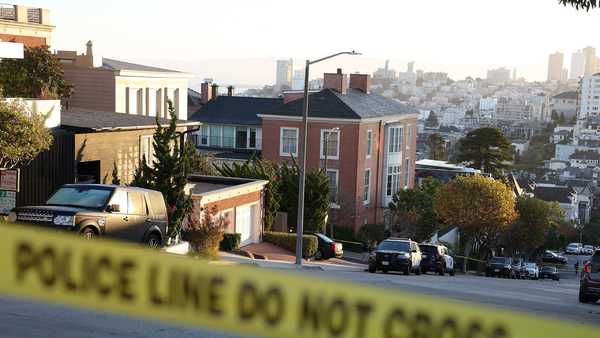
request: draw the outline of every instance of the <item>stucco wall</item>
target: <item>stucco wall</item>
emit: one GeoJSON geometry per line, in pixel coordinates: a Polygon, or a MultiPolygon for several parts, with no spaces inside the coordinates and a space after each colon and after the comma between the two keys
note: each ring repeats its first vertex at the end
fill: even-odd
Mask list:
{"type": "Polygon", "coordinates": [[[115,84],[113,72],[109,70],[69,66],[66,64],[63,68],[65,81],[74,86],[74,91],[72,96],[65,101],[65,105],[69,107],[74,107],[100,111],[115,112],[115,84]]]}

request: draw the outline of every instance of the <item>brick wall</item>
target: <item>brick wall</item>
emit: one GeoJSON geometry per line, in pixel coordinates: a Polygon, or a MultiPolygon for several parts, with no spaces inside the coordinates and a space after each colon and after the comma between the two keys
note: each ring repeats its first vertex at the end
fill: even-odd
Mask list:
{"type": "Polygon", "coordinates": [[[42,37],[25,36],[9,34],[0,34],[0,40],[7,42],[12,42],[21,43],[25,46],[30,47],[38,47],[48,45],[46,38],[42,37]]]}

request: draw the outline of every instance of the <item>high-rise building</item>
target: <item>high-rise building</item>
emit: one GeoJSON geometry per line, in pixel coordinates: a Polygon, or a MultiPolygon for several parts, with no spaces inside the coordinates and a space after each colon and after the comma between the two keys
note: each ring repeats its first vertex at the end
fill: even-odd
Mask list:
{"type": "Polygon", "coordinates": [[[279,90],[283,86],[291,87],[292,83],[293,73],[293,59],[285,59],[283,60],[277,60],[276,79],[275,85],[279,90]]]}
{"type": "Polygon", "coordinates": [[[291,89],[294,90],[303,90],[304,88],[305,69],[301,69],[299,70],[294,70],[294,74],[293,76],[291,89]]]}
{"type": "Polygon", "coordinates": [[[563,73],[563,61],[564,57],[563,53],[557,52],[556,53],[550,54],[548,64],[547,81],[562,81],[563,73]]]}
{"type": "Polygon", "coordinates": [[[413,73],[414,71],[414,67],[415,61],[412,61],[407,64],[407,73],[413,73]]]}
{"type": "Polygon", "coordinates": [[[488,70],[487,73],[487,80],[492,83],[501,83],[505,82],[510,81],[510,70],[504,67],[500,67],[500,68],[488,70]]]}
{"type": "Polygon", "coordinates": [[[513,68],[512,79],[514,81],[518,80],[517,79],[517,69],[515,68],[513,68]]]}
{"type": "Polygon", "coordinates": [[[596,73],[596,75],[587,75],[583,77],[581,81],[580,100],[580,113],[579,118],[581,119],[589,117],[596,117],[600,116],[600,74],[596,73]]]}
{"type": "Polygon", "coordinates": [[[582,76],[584,75],[585,69],[585,60],[583,52],[581,50],[577,50],[579,51],[572,53],[571,57],[571,61],[570,78],[573,79],[577,79],[582,76]]]}
{"type": "Polygon", "coordinates": [[[583,52],[585,63],[584,75],[589,76],[587,75],[592,75],[597,72],[596,71],[596,63],[597,59],[596,55],[596,51],[594,47],[589,46],[585,48],[584,47],[583,52]]]}

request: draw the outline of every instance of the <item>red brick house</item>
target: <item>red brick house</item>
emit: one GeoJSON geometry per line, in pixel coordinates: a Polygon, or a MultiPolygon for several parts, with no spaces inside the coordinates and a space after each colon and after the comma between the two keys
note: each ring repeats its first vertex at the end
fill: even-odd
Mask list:
{"type": "MultiPolygon", "coordinates": [[[[332,197],[328,222],[352,227],[356,231],[362,224],[384,223],[387,206],[395,193],[401,189],[413,187],[414,181],[417,113],[397,101],[369,93],[370,76],[365,74],[351,74],[349,78],[338,69],[337,73],[325,73],[324,78],[324,90],[310,94],[309,107],[307,168],[326,168],[330,181],[332,197]]],[[[300,148],[303,99],[296,97],[290,99],[284,98],[284,104],[275,109],[258,115],[262,120],[262,159],[284,162],[298,157],[300,148]]]]}

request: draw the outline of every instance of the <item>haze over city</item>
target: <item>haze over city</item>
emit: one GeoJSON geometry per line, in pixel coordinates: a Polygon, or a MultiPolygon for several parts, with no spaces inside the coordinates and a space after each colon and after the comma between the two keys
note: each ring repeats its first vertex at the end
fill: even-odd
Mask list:
{"type": "Polygon", "coordinates": [[[156,1],[104,1],[100,2],[55,0],[49,1],[28,0],[15,2],[29,5],[46,7],[54,11],[53,22],[58,23],[51,48],[84,51],[86,41],[93,40],[95,55],[188,71],[195,75],[192,86],[208,76],[223,84],[256,85],[273,84],[275,79],[275,59],[292,58],[298,70],[304,59],[320,57],[334,51],[354,49],[364,54],[359,57],[344,57],[317,65],[312,70],[313,77],[341,66],[345,71],[370,73],[389,59],[391,68],[405,72],[407,62],[416,61],[415,69],[447,72],[451,78],[460,79],[468,76],[485,78],[486,70],[498,67],[517,68],[518,76],[531,80],[546,80],[548,54],[558,51],[565,53],[565,65],[569,65],[570,53],[589,45],[600,47],[600,39],[593,40],[594,34],[576,34],[576,32],[595,32],[600,15],[596,10],[587,13],[556,5],[556,1],[539,0],[529,1],[408,1],[305,1],[301,2],[263,1],[194,2],[174,0],[167,3],[156,1]],[[326,32],[330,37],[322,38],[326,32]]]}

